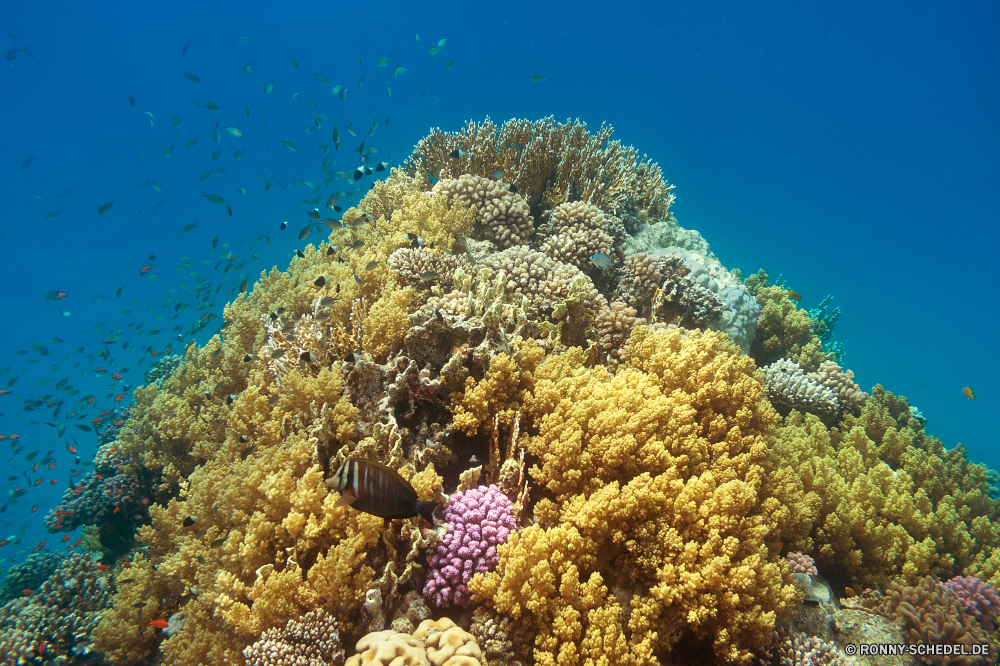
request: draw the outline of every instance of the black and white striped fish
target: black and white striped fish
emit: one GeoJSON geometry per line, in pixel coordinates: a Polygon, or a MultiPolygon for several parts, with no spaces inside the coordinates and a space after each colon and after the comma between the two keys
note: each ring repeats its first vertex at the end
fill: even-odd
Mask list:
{"type": "Polygon", "coordinates": [[[342,495],[334,506],[344,506],[349,505],[356,509],[373,515],[392,519],[413,517],[419,515],[430,523],[434,523],[434,514],[438,507],[437,503],[417,500],[417,494],[413,487],[394,470],[380,463],[358,458],[351,458],[346,460],[334,476],[325,482],[342,495]]]}

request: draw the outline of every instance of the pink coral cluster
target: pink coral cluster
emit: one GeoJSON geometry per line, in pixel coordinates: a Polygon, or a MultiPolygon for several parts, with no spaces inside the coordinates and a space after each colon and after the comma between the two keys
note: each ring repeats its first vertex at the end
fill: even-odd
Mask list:
{"type": "Polygon", "coordinates": [[[994,623],[997,616],[1000,612],[1000,594],[989,584],[976,577],[968,576],[969,577],[960,576],[953,578],[942,584],[943,588],[951,593],[965,608],[967,612],[975,617],[983,628],[990,632],[995,631],[994,623]]]}
{"type": "Polygon", "coordinates": [[[499,560],[497,548],[506,542],[511,532],[517,528],[510,500],[494,484],[456,493],[449,498],[449,503],[442,516],[447,523],[447,531],[440,543],[428,552],[428,576],[423,592],[438,608],[455,604],[468,607],[470,599],[467,584],[475,573],[488,573],[495,568],[499,560]]]}
{"type": "Polygon", "coordinates": [[[806,554],[798,552],[790,552],[785,556],[790,565],[790,569],[792,573],[798,573],[814,575],[818,575],[818,571],[815,565],[815,560],[810,556],[806,554]]]}

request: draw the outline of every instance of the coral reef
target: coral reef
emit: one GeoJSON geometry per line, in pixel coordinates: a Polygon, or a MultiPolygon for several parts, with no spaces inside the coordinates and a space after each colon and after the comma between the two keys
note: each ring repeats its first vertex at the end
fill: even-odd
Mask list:
{"type": "Polygon", "coordinates": [[[506,542],[509,535],[516,527],[511,501],[493,485],[465,490],[452,495],[443,513],[447,531],[440,543],[427,552],[428,576],[423,592],[438,608],[454,604],[467,607],[470,600],[467,584],[475,573],[488,573],[495,568],[499,560],[497,548],[506,542]]]}
{"type": "Polygon", "coordinates": [[[513,183],[532,207],[550,208],[575,199],[596,205],[610,214],[626,199],[631,199],[653,218],[666,215],[673,197],[659,167],[631,147],[624,147],[618,140],[611,140],[613,129],[603,124],[596,134],[590,134],[585,123],[574,119],[560,125],[551,117],[536,121],[512,119],[498,128],[488,117],[482,123],[468,122],[460,132],[443,132],[437,129],[420,141],[403,166],[409,175],[423,179],[429,176],[441,180],[458,177],[465,174],[488,177],[499,171],[504,182],[513,183]]]}
{"type": "Polygon", "coordinates": [[[782,415],[786,415],[793,409],[818,415],[825,420],[832,421],[840,409],[837,399],[832,390],[807,376],[801,367],[795,362],[783,358],[761,369],[770,402],[782,415]]]}
{"type": "Polygon", "coordinates": [[[818,571],[815,565],[815,560],[808,555],[798,552],[790,552],[785,556],[789,563],[790,572],[795,573],[817,575],[818,571]]]}
{"type": "Polygon", "coordinates": [[[83,658],[91,652],[90,640],[91,633],[98,621],[100,612],[107,606],[114,589],[109,576],[90,555],[74,553],[62,559],[58,567],[35,589],[25,589],[20,598],[7,602],[0,610],[0,663],[15,664],[50,662],[62,663],[83,658]]]}
{"type": "Polygon", "coordinates": [[[845,605],[867,609],[891,619],[902,627],[904,638],[911,644],[940,644],[965,645],[969,656],[939,655],[917,657],[919,663],[942,665],[965,666],[994,663],[997,646],[986,629],[982,627],[973,615],[965,612],[965,605],[932,577],[927,575],[914,586],[908,586],[893,582],[884,595],[870,590],[860,597],[846,601],[845,605]],[[972,653],[972,646],[989,644],[991,654],[985,655],[972,653]]]}
{"type": "Polygon", "coordinates": [[[39,657],[36,629],[50,620],[36,589],[62,582],[98,590],[79,601],[75,624],[57,634],[57,655],[96,653],[113,666],[338,663],[341,644],[358,646],[349,663],[480,664],[750,663],[758,655],[787,663],[843,659],[821,639],[785,634],[773,645],[771,632],[809,603],[836,605],[829,588],[810,577],[819,568],[840,586],[918,585],[915,600],[883,609],[916,636],[980,636],[993,624],[1000,576],[1000,502],[993,492],[998,476],[923,432],[926,421],[907,402],[876,385],[868,398],[824,346],[834,313],[811,316],[790,300],[783,280],[726,270],[698,232],[682,228],[668,211],[673,196],[655,163],[580,123],[549,120],[471,123],[455,134],[436,130],[315,244],[304,246],[284,270],[272,269],[226,307],[218,334],[161,363],[134,392],[130,412],[112,415],[113,436],[45,523],[54,532],[82,525],[90,556],[67,560],[86,572],[75,584],[48,558],[32,558],[34,570],[15,567],[5,581],[11,644],[30,658],[39,657]],[[441,504],[436,526],[415,518],[388,520],[341,505],[329,481],[348,456],[382,463],[411,483],[419,499],[441,504]],[[923,576],[975,576],[927,588],[923,576]],[[90,646],[81,634],[96,622],[90,646]]]}
{"type": "Polygon", "coordinates": [[[330,614],[320,608],[308,613],[297,619],[289,620],[283,629],[274,627],[265,631],[257,642],[244,650],[247,666],[331,666],[344,663],[344,651],[340,640],[337,622],[330,614]]]}

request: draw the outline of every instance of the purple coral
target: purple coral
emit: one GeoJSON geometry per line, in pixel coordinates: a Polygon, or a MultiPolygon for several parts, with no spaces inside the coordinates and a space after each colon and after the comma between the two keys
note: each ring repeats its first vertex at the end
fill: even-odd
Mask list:
{"type": "Polygon", "coordinates": [[[942,584],[943,588],[948,591],[964,606],[966,611],[975,617],[983,628],[992,633],[994,629],[994,622],[1000,610],[1000,594],[989,584],[976,577],[964,577],[960,576],[953,578],[942,584]]]}
{"type": "Polygon", "coordinates": [[[450,497],[448,506],[443,513],[443,520],[447,522],[447,532],[441,542],[428,552],[428,576],[423,592],[438,608],[456,604],[467,608],[471,599],[467,585],[475,573],[488,573],[499,563],[498,547],[507,541],[510,532],[517,529],[511,502],[494,484],[456,493],[450,497]]]}
{"type": "Polygon", "coordinates": [[[815,560],[809,555],[799,552],[791,552],[786,555],[792,573],[798,573],[814,575],[818,575],[818,571],[815,565],[815,560]]]}

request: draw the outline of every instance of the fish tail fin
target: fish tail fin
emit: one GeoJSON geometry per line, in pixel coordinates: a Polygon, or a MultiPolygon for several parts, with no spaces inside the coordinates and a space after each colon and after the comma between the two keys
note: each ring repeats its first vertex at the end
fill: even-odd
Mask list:
{"type": "Polygon", "coordinates": [[[436,511],[440,507],[436,502],[416,501],[414,508],[418,515],[425,519],[429,523],[433,524],[436,511]]]}

